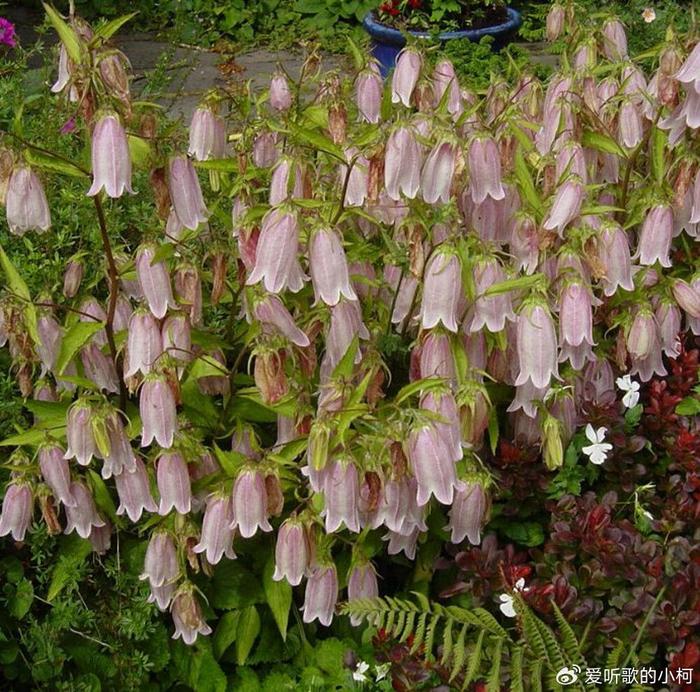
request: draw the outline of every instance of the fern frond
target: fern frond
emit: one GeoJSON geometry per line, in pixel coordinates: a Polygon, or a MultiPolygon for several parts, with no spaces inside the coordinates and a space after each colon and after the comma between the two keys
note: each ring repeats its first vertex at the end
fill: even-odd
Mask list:
{"type": "Polygon", "coordinates": [[[552,606],[558,629],[561,639],[563,649],[569,659],[570,663],[577,664],[583,669],[587,668],[587,663],[581,651],[581,645],[576,636],[572,628],[556,604],[552,600],[552,606]]]}
{"type": "Polygon", "coordinates": [[[464,682],[462,688],[462,689],[466,689],[476,676],[480,668],[482,658],[483,646],[485,635],[485,630],[482,629],[479,634],[474,649],[470,655],[464,682]]]}
{"type": "Polygon", "coordinates": [[[491,659],[491,670],[487,684],[487,688],[488,692],[500,692],[501,687],[500,682],[501,663],[503,643],[503,639],[497,639],[491,659]]]}
{"type": "Polygon", "coordinates": [[[454,621],[452,618],[447,618],[446,622],[443,628],[443,638],[442,649],[441,664],[445,665],[452,655],[453,647],[452,633],[454,621]]]}
{"type": "Polygon", "coordinates": [[[521,646],[516,646],[511,649],[510,670],[510,692],[524,692],[523,665],[524,651],[521,646]]]}
{"type": "Polygon", "coordinates": [[[453,663],[449,680],[450,682],[456,677],[463,667],[466,656],[466,650],[465,646],[466,640],[466,635],[469,625],[465,624],[462,627],[456,643],[454,649],[453,663]]]}

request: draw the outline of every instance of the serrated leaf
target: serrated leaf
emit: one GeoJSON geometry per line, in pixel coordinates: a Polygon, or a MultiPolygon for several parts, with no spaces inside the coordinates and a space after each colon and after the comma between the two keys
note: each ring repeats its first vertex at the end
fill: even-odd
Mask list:
{"type": "Polygon", "coordinates": [[[78,39],[74,31],[51,6],[46,3],[42,3],[50,22],[56,31],[65,47],[69,57],[76,64],[80,64],[82,60],[81,47],[78,39]]]}
{"type": "Polygon", "coordinates": [[[269,606],[283,640],[286,641],[288,622],[292,601],[292,588],[286,580],[275,581],[272,577],[275,569],[274,561],[271,557],[266,563],[263,574],[263,586],[268,606],[269,606]]]}
{"type": "Polygon", "coordinates": [[[627,158],[627,154],[615,139],[605,134],[588,130],[584,132],[582,138],[582,142],[583,146],[597,150],[604,153],[613,154],[625,159],[627,158]]]}
{"type": "Polygon", "coordinates": [[[104,328],[104,322],[76,322],[63,337],[55,368],[57,375],[62,375],[67,366],[76,354],[90,339],[94,335],[104,328]]]}
{"type": "Polygon", "coordinates": [[[332,378],[335,379],[348,379],[352,374],[356,354],[359,347],[359,339],[357,335],[355,335],[352,340],[340,361],[333,371],[332,378]]]}
{"type": "Polygon", "coordinates": [[[255,606],[252,605],[241,611],[235,640],[236,656],[236,661],[238,665],[244,665],[252,646],[260,631],[261,624],[259,615],[255,606]]]}
{"type": "Polygon", "coordinates": [[[220,659],[223,654],[234,641],[235,641],[240,617],[240,611],[230,611],[224,613],[220,618],[213,637],[213,643],[214,655],[216,659],[220,659]]]}

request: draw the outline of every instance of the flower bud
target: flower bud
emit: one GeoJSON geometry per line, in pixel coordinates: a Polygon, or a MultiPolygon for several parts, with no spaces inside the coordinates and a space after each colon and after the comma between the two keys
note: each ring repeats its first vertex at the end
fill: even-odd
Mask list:
{"type": "Polygon", "coordinates": [[[557,40],[561,35],[564,29],[566,18],[566,12],[563,5],[556,3],[551,6],[551,7],[547,15],[546,22],[546,36],[548,41],[553,42],[557,40]]]}
{"type": "Polygon", "coordinates": [[[192,358],[192,349],[190,324],[186,315],[182,313],[174,313],[169,315],[164,321],[161,329],[162,349],[172,358],[183,363],[189,362],[192,358]]]}
{"type": "Polygon", "coordinates": [[[81,482],[72,482],[70,488],[70,494],[75,502],[74,506],[65,505],[66,521],[65,534],[69,534],[74,531],[82,538],[88,539],[94,527],[103,527],[107,524],[99,515],[95,506],[91,493],[85,484],[81,482]]]}
{"type": "Polygon", "coordinates": [[[193,265],[188,263],[183,263],[178,266],[175,272],[174,279],[175,295],[185,311],[189,314],[191,324],[196,327],[201,325],[202,315],[202,289],[199,273],[193,265]]]}
{"type": "Polygon", "coordinates": [[[205,161],[209,159],[219,159],[224,156],[226,135],[224,121],[209,108],[201,107],[195,110],[190,124],[188,154],[198,161],[205,161]]]}
{"type": "Polygon", "coordinates": [[[191,487],[187,464],[181,454],[177,452],[165,452],[159,456],[157,463],[157,484],[160,495],[159,514],[165,516],[174,508],[180,514],[188,514],[191,509],[191,487]]]}
{"type": "Polygon", "coordinates": [[[10,177],[5,198],[6,214],[7,221],[11,232],[16,235],[23,235],[26,231],[35,230],[42,232],[48,230],[51,225],[50,213],[47,200],[41,182],[32,169],[26,166],[16,166],[10,177]]]}
{"type": "Polygon", "coordinates": [[[696,280],[692,285],[683,280],[677,279],[672,284],[672,289],[673,295],[678,304],[686,313],[690,317],[696,319],[700,318],[700,290],[696,287],[698,283],[696,280]]]}
{"type": "Polygon", "coordinates": [[[71,478],[68,464],[64,457],[64,452],[62,448],[55,444],[42,447],[39,452],[39,464],[42,476],[57,500],[65,505],[75,506],[75,501],[70,493],[71,478]]]}
{"type": "MultiPolygon", "coordinates": [[[[348,602],[360,599],[368,599],[377,597],[379,595],[376,571],[370,562],[363,562],[352,567],[348,578],[348,602]]],[[[358,626],[362,621],[362,617],[355,615],[350,617],[350,621],[353,626],[358,626]]]]}
{"type": "Polygon", "coordinates": [[[338,595],[338,584],[336,567],[333,563],[329,565],[320,565],[315,568],[308,579],[305,592],[305,598],[303,608],[303,619],[304,623],[310,623],[317,619],[323,626],[329,626],[332,622],[338,595]]]}
{"type": "Polygon", "coordinates": [[[127,106],[129,102],[129,79],[127,73],[127,69],[129,65],[128,57],[119,51],[115,51],[107,54],[99,60],[98,65],[102,82],[114,96],[127,106]]]}
{"type": "Polygon", "coordinates": [[[180,223],[189,230],[196,230],[200,224],[206,221],[209,214],[204,202],[198,177],[196,172],[191,162],[187,157],[177,156],[170,159],[168,183],[172,203],[180,223]]]}
{"type": "Polygon", "coordinates": [[[310,342],[307,335],[303,331],[297,327],[292,316],[279,298],[275,295],[266,295],[260,302],[256,303],[253,312],[256,319],[263,323],[263,329],[273,327],[274,330],[286,337],[289,341],[300,347],[304,347],[309,346],[310,342]]]}
{"type": "Polygon", "coordinates": [[[621,104],[618,120],[618,137],[621,144],[625,147],[631,149],[635,148],[642,141],[644,134],[641,114],[638,105],[630,100],[626,100],[621,104]]]}
{"type": "Polygon", "coordinates": [[[64,274],[63,293],[66,298],[74,298],[78,292],[83,275],[83,263],[78,260],[70,260],[64,274]]]}
{"type": "Polygon", "coordinates": [[[265,532],[273,530],[267,519],[267,497],[263,475],[260,471],[253,469],[246,469],[239,474],[234,484],[232,499],[232,507],[233,519],[231,523],[231,529],[237,529],[243,538],[250,538],[257,532],[258,528],[265,532]]]}
{"type": "Polygon", "coordinates": [[[206,623],[203,618],[200,605],[198,601],[192,592],[191,588],[186,588],[178,591],[172,600],[171,611],[175,629],[172,639],[182,638],[183,642],[188,645],[192,645],[200,634],[205,636],[210,634],[212,630],[206,623]]]}
{"type": "Polygon", "coordinates": [[[87,193],[88,196],[95,196],[103,189],[110,198],[118,198],[122,196],[125,190],[133,194],[131,185],[132,167],[128,143],[126,133],[117,116],[109,114],[102,117],[95,126],[92,136],[92,162],[93,182],[87,193]]]}
{"type": "Polygon", "coordinates": [[[51,314],[47,312],[41,312],[37,321],[37,329],[39,340],[35,347],[42,364],[42,369],[41,376],[43,376],[48,372],[53,371],[60,351],[62,336],[62,331],[61,327],[51,314]]]}
{"type": "Polygon", "coordinates": [[[620,21],[616,19],[609,19],[604,23],[602,31],[603,39],[603,49],[607,58],[613,61],[620,61],[628,58],[627,39],[624,28],[620,21]]]}
{"type": "Polygon", "coordinates": [[[361,120],[374,124],[378,123],[380,118],[380,109],[382,97],[383,83],[378,67],[375,62],[370,62],[364,70],[359,73],[355,81],[355,98],[361,120]]]}
{"type": "Polygon", "coordinates": [[[31,522],[33,506],[33,499],[31,487],[25,483],[11,482],[6,488],[0,515],[0,536],[11,534],[15,541],[23,541],[27,530],[31,522]]]}
{"type": "Polygon", "coordinates": [[[288,110],[292,104],[292,96],[286,76],[282,73],[278,71],[273,74],[270,85],[269,96],[270,104],[273,109],[280,112],[288,110]]]}
{"type": "Polygon", "coordinates": [[[168,308],[177,308],[177,304],[174,300],[167,268],[163,261],[154,261],[156,254],[156,247],[149,244],[140,246],[137,252],[136,259],[136,270],[139,284],[148,304],[149,309],[156,318],[162,319],[167,312],[168,308]]]}

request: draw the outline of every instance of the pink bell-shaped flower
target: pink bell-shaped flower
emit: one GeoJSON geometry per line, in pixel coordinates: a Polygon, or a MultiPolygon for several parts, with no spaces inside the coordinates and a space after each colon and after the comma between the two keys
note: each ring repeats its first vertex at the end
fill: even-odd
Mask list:
{"type": "Polygon", "coordinates": [[[460,300],[462,296],[461,267],[458,256],[449,252],[443,252],[438,249],[433,252],[424,272],[424,285],[420,311],[421,324],[424,329],[429,329],[441,323],[445,328],[454,333],[458,332],[458,324],[460,305],[460,300]]]}
{"type": "Polygon", "coordinates": [[[88,465],[98,450],[93,436],[91,423],[93,416],[92,405],[79,399],[70,408],[67,416],[66,433],[68,448],[63,458],[68,459],[74,458],[83,466],[88,465]]]}
{"type": "Polygon", "coordinates": [[[463,455],[461,441],[461,433],[460,416],[454,396],[450,390],[440,391],[433,390],[422,396],[420,402],[420,408],[435,414],[441,419],[433,423],[441,438],[445,443],[448,450],[450,459],[456,462],[460,460],[463,455]]]}
{"type": "Polygon", "coordinates": [[[256,319],[263,323],[263,329],[272,327],[277,332],[283,335],[292,343],[300,347],[304,347],[309,346],[310,342],[308,337],[296,324],[293,318],[278,296],[268,294],[260,301],[256,303],[253,312],[256,319]]]}
{"type": "Polygon", "coordinates": [[[493,333],[499,332],[505,328],[506,320],[515,321],[515,315],[513,311],[510,292],[492,295],[483,295],[490,287],[506,280],[505,272],[499,262],[494,258],[477,263],[474,272],[476,295],[473,311],[473,317],[468,329],[470,333],[480,332],[485,326],[493,333]]]}
{"type": "Polygon", "coordinates": [[[178,307],[173,297],[169,274],[164,261],[154,261],[156,254],[155,246],[148,244],[140,246],[136,255],[136,270],[139,284],[148,304],[149,309],[156,318],[161,319],[165,316],[169,307],[174,309],[178,307]]]}
{"type": "Polygon", "coordinates": [[[94,527],[98,528],[106,526],[105,521],[100,517],[95,506],[93,498],[89,490],[85,484],[81,482],[72,482],[70,488],[70,494],[76,503],[73,506],[65,505],[66,521],[65,534],[69,534],[74,531],[82,538],[87,539],[90,535],[94,527]]]}
{"type": "MultiPolygon", "coordinates": [[[[351,568],[348,580],[348,602],[360,599],[368,599],[377,597],[379,594],[376,572],[370,561],[357,563],[351,568]]],[[[361,625],[362,617],[354,615],[350,617],[350,621],[353,626],[361,625]]]]}
{"type": "Polygon", "coordinates": [[[447,110],[455,119],[463,112],[460,88],[452,62],[444,58],[438,62],[433,73],[433,85],[435,92],[435,97],[436,105],[441,102],[447,92],[446,102],[447,110]]]}
{"type": "Polygon", "coordinates": [[[155,440],[160,447],[167,449],[172,446],[174,437],[178,429],[176,404],[174,394],[164,376],[151,374],[145,378],[141,388],[139,401],[142,424],[141,447],[147,447],[155,440]]]}
{"type": "Polygon", "coordinates": [[[117,492],[121,503],[117,509],[117,515],[127,514],[132,522],[138,522],[144,510],[156,513],[158,508],[151,494],[149,478],[144,465],[140,458],[136,457],[135,470],[124,470],[119,474],[115,474],[114,478],[117,492]]]}
{"type": "Polygon", "coordinates": [[[191,509],[191,489],[190,478],[187,465],[182,455],[178,452],[165,452],[159,456],[157,463],[157,471],[156,476],[160,499],[158,511],[159,515],[166,516],[173,508],[180,514],[188,514],[191,509]]]}
{"type": "Polygon", "coordinates": [[[35,230],[42,232],[50,229],[51,221],[49,207],[43,187],[39,179],[32,169],[26,166],[17,166],[13,170],[8,183],[5,198],[6,216],[10,231],[16,235],[23,235],[26,231],[35,230]]]}
{"type": "Polygon", "coordinates": [[[648,357],[656,346],[658,340],[657,331],[657,325],[653,313],[648,309],[643,308],[638,310],[633,320],[627,335],[627,349],[630,355],[633,359],[642,360],[648,357]]]}
{"type": "Polygon", "coordinates": [[[614,61],[619,61],[627,59],[628,55],[627,44],[627,39],[624,27],[618,19],[609,19],[604,23],[602,31],[603,39],[603,50],[607,58],[614,61]]]}
{"type": "Polygon", "coordinates": [[[95,126],[92,136],[92,164],[93,182],[87,193],[88,196],[96,196],[102,189],[110,198],[120,198],[126,191],[133,193],[131,185],[132,165],[126,133],[118,117],[112,113],[100,118],[95,126]]]}
{"type": "Polygon", "coordinates": [[[273,574],[273,580],[278,581],[285,579],[290,585],[295,586],[299,585],[308,568],[310,560],[310,553],[308,541],[303,524],[295,517],[290,517],[279,527],[275,550],[275,570],[273,574]]]}
{"type": "Polygon", "coordinates": [[[650,266],[658,261],[662,267],[672,267],[669,255],[673,233],[673,213],[671,207],[667,205],[655,205],[647,214],[641,228],[636,256],[642,265],[650,266]]]}
{"type": "Polygon", "coordinates": [[[501,200],[506,196],[501,180],[501,169],[499,152],[495,141],[490,137],[483,137],[477,136],[472,141],[468,155],[470,181],[469,185],[472,199],[475,204],[481,204],[488,196],[495,200],[501,200]]]}
{"type": "Polygon", "coordinates": [[[198,177],[193,165],[187,157],[177,156],[170,159],[168,182],[171,200],[176,214],[182,226],[190,230],[196,230],[200,224],[208,219],[209,214],[204,202],[198,177]]]}
{"type": "Polygon", "coordinates": [[[323,488],[325,499],[325,529],[328,534],[338,531],[343,524],[349,530],[355,533],[360,531],[358,502],[359,494],[358,474],[355,466],[351,461],[336,460],[329,465],[329,471],[325,479],[323,488]]]}
{"type": "Polygon", "coordinates": [[[674,76],[680,82],[686,85],[693,85],[693,90],[700,91],[700,43],[697,43],[678,71],[674,76]]]}
{"type": "Polygon", "coordinates": [[[200,539],[197,545],[193,549],[195,553],[204,553],[208,562],[213,565],[217,564],[223,555],[231,559],[235,559],[236,555],[233,549],[233,538],[234,532],[231,526],[233,516],[231,498],[216,494],[208,497],[204,515],[200,539]]]}
{"type": "Polygon", "coordinates": [[[243,538],[250,538],[257,532],[258,528],[265,532],[270,532],[272,528],[268,520],[267,496],[263,474],[257,469],[247,468],[238,475],[234,484],[232,496],[232,505],[233,519],[231,523],[231,529],[237,529],[243,538]]]}
{"type": "Polygon", "coordinates": [[[672,292],[675,299],[678,304],[685,312],[690,317],[696,319],[700,318],[700,291],[698,287],[698,280],[694,281],[692,284],[680,279],[676,279],[672,284],[672,292]]]}
{"type": "Polygon", "coordinates": [[[273,132],[261,132],[255,138],[253,145],[253,150],[252,155],[254,166],[261,168],[268,168],[274,165],[277,161],[279,157],[279,151],[277,147],[277,134],[273,132]]]}
{"type": "MultiPolygon", "coordinates": [[[[326,340],[326,358],[332,369],[340,362],[356,335],[361,339],[369,339],[369,333],[362,319],[361,307],[358,301],[350,301],[342,300],[331,309],[331,321],[326,340]]],[[[356,364],[360,362],[362,356],[358,349],[355,359],[356,364]]]]}
{"type": "Polygon", "coordinates": [[[118,393],[119,387],[116,368],[113,360],[105,354],[97,344],[93,342],[82,348],[80,352],[81,361],[85,372],[85,377],[96,385],[98,389],[113,393],[118,393]]]}
{"type": "Polygon", "coordinates": [[[418,353],[418,378],[424,378],[433,376],[446,378],[449,382],[454,382],[456,377],[456,372],[454,358],[452,354],[449,337],[445,333],[435,332],[431,332],[425,339],[418,353]]]}
{"type": "Polygon", "coordinates": [[[75,506],[75,501],[70,492],[71,478],[68,464],[64,457],[64,452],[62,448],[55,444],[50,444],[39,449],[39,465],[42,476],[57,500],[65,505],[75,506]]]}
{"type": "Polygon", "coordinates": [[[345,185],[345,194],[344,203],[345,207],[361,207],[366,201],[368,194],[368,186],[369,178],[368,171],[369,161],[363,156],[359,155],[355,148],[349,147],[344,151],[349,165],[339,165],[339,184],[342,189],[345,185]],[[348,167],[354,158],[354,162],[350,171],[346,187],[345,183],[348,167]]]}
{"type": "Polygon", "coordinates": [[[226,135],[224,121],[208,107],[201,107],[195,110],[190,124],[188,154],[198,161],[205,161],[211,159],[219,159],[224,156],[226,135]]]}
{"type": "Polygon", "coordinates": [[[626,232],[617,224],[607,223],[601,228],[600,239],[602,247],[598,254],[605,269],[605,275],[602,281],[604,294],[609,297],[615,294],[618,287],[631,292],[634,288],[632,276],[632,267],[628,237],[626,232]]]}
{"type": "Polygon", "coordinates": [[[323,228],[315,231],[311,234],[309,253],[311,279],[314,289],[316,304],[322,302],[330,306],[338,304],[342,296],[348,300],[357,300],[357,296],[352,286],[349,275],[347,261],[341,240],[336,232],[330,229],[323,228]]]}
{"type": "Polygon", "coordinates": [[[302,288],[306,277],[301,268],[298,257],[299,244],[297,219],[294,214],[276,209],[272,209],[263,217],[261,234],[257,246],[255,264],[245,284],[254,285],[262,280],[266,290],[272,293],[279,293],[286,289],[297,292],[302,288]]]}
{"type": "Polygon", "coordinates": [[[422,58],[420,54],[411,48],[406,48],[399,55],[396,63],[396,67],[392,76],[392,103],[402,103],[405,107],[410,107],[412,95],[418,81],[422,65],[422,58]]]}
{"type": "Polygon", "coordinates": [[[383,81],[376,63],[370,62],[364,70],[359,73],[355,81],[355,98],[360,118],[365,121],[374,124],[379,123],[383,86],[383,81]]]}
{"type": "Polygon", "coordinates": [[[124,378],[135,376],[139,372],[146,376],[152,369],[153,365],[163,352],[161,333],[160,327],[150,311],[142,309],[137,309],[132,314],[129,320],[126,355],[125,359],[126,363],[124,378]]]}
{"type": "Polygon", "coordinates": [[[338,583],[336,567],[333,563],[329,565],[320,565],[315,568],[308,579],[305,592],[305,598],[303,608],[303,622],[310,623],[317,619],[323,626],[329,626],[332,622],[338,597],[338,583]]]}
{"type": "Polygon", "coordinates": [[[580,180],[572,176],[558,187],[549,213],[542,226],[547,230],[556,230],[559,235],[563,238],[563,232],[567,225],[579,215],[585,194],[585,188],[580,180]]]}
{"type": "Polygon", "coordinates": [[[682,321],[681,311],[676,304],[667,300],[660,303],[657,307],[654,314],[658,327],[658,335],[662,351],[670,358],[676,358],[681,352],[681,344],[680,337],[682,321]]]}
{"type": "Polygon", "coordinates": [[[274,168],[271,176],[269,202],[270,206],[274,206],[278,205],[285,200],[291,198],[304,198],[304,185],[303,172],[300,164],[286,156],[279,159],[274,168]]]}
{"type": "Polygon", "coordinates": [[[520,311],[517,321],[517,350],[520,370],[515,382],[516,386],[525,384],[529,379],[535,387],[544,388],[548,386],[552,377],[558,378],[557,351],[557,340],[553,322],[550,313],[540,302],[525,307],[520,311]]]}
{"type": "Polygon", "coordinates": [[[104,459],[102,470],[102,477],[106,479],[124,472],[130,472],[136,470],[136,459],[120,415],[117,411],[112,411],[104,417],[104,433],[106,437],[107,450],[103,450],[104,459]]]}
{"type": "Polygon", "coordinates": [[[452,505],[455,489],[458,485],[455,463],[451,452],[449,443],[435,425],[427,424],[413,430],[410,434],[408,440],[408,458],[417,482],[417,502],[420,507],[427,504],[433,494],[439,502],[446,505],[452,505]]]}
{"type": "Polygon", "coordinates": [[[454,544],[460,544],[466,537],[472,545],[479,545],[481,541],[481,530],[489,510],[489,498],[482,484],[477,479],[464,482],[464,487],[456,491],[454,501],[449,512],[449,524],[447,528],[451,531],[450,541],[454,544]]]}
{"type": "Polygon", "coordinates": [[[275,111],[282,112],[288,110],[292,104],[292,94],[290,90],[288,81],[286,77],[282,72],[276,71],[273,75],[270,83],[269,96],[270,104],[275,111]]]}
{"type": "Polygon", "coordinates": [[[545,31],[547,40],[554,43],[561,35],[565,27],[566,21],[566,10],[564,6],[558,3],[554,3],[550,8],[546,18],[546,24],[545,31]]]}
{"type": "Polygon", "coordinates": [[[39,341],[36,345],[36,351],[42,363],[42,376],[53,370],[61,348],[62,330],[59,324],[50,313],[41,313],[37,321],[37,329],[39,341]]]}
{"type": "Polygon", "coordinates": [[[639,105],[631,100],[626,100],[621,104],[618,120],[618,135],[620,143],[625,147],[629,149],[635,148],[642,140],[644,136],[642,117],[639,105]]]}
{"type": "Polygon", "coordinates": [[[11,534],[15,541],[23,541],[31,521],[33,506],[33,497],[31,487],[24,483],[14,482],[7,485],[0,515],[0,537],[11,534]]]}
{"type": "Polygon", "coordinates": [[[422,158],[420,146],[417,141],[413,129],[408,127],[400,127],[390,133],[386,146],[384,168],[384,181],[387,194],[391,200],[399,201],[402,194],[409,199],[415,198],[420,186],[420,181],[422,158]]]}
{"type": "Polygon", "coordinates": [[[581,369],[587,360],[592,360],[594,356],[590,347],[594,345],[592,331],[593,317],[591,291],[579,281],[573,281],[566,284],[562,290],[560,298],[559,328],[561,352],[560,361],[569,360],[575,369],[581,369]]]}
{"type": "Polygon", "coordinates": [[[139,576],[140,580],[148,580],[150,587],[160,587],[174,582],[180,573],[175,544],[171,535],[164,531],[156,531],[151,535],[146,552],[143,573],[139,576]]]}
{"type": "Polygon", "coordinates": [[[456,146],[450,142],[444,141],[435,146],[426,159],[421,171],[420,185],[424,201],[431,205],[439,201],[445,204],[449,202],[452,182],[456,163],[456,146]]]}
{"type": "Polygon", "coordinates": [[[191,330],[189,319],[183,312],[170,314],[166,317],[161,328],[162,352],[166,353],[172,358],[183,363],[189,362],[192,358],[191,330]]]}
{"type": "Polygon", "coordinates": [[[199,603],[193,592],[191,587],[185,586],[176,593],[173,599],[171,607],[171,613],[175,627],[175,631],[172,638],[176,639],[181,638],[186,645],[192,645],[200,634],[204,636],[211,634],[212,630],[204,620],[199,603]]]}

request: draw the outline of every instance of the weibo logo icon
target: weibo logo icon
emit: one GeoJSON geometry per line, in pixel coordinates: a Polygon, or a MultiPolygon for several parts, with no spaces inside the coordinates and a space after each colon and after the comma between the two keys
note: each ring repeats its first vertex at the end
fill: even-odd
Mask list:
{"type": "Polygon", "coordinates": [[[581,668],[577,665],[573,665],[571,668],[565,667],[559,670],[555,677],[558,684],[565,685],[571,685],[578,681],[579,674],[581,673],[581,668]]]}

